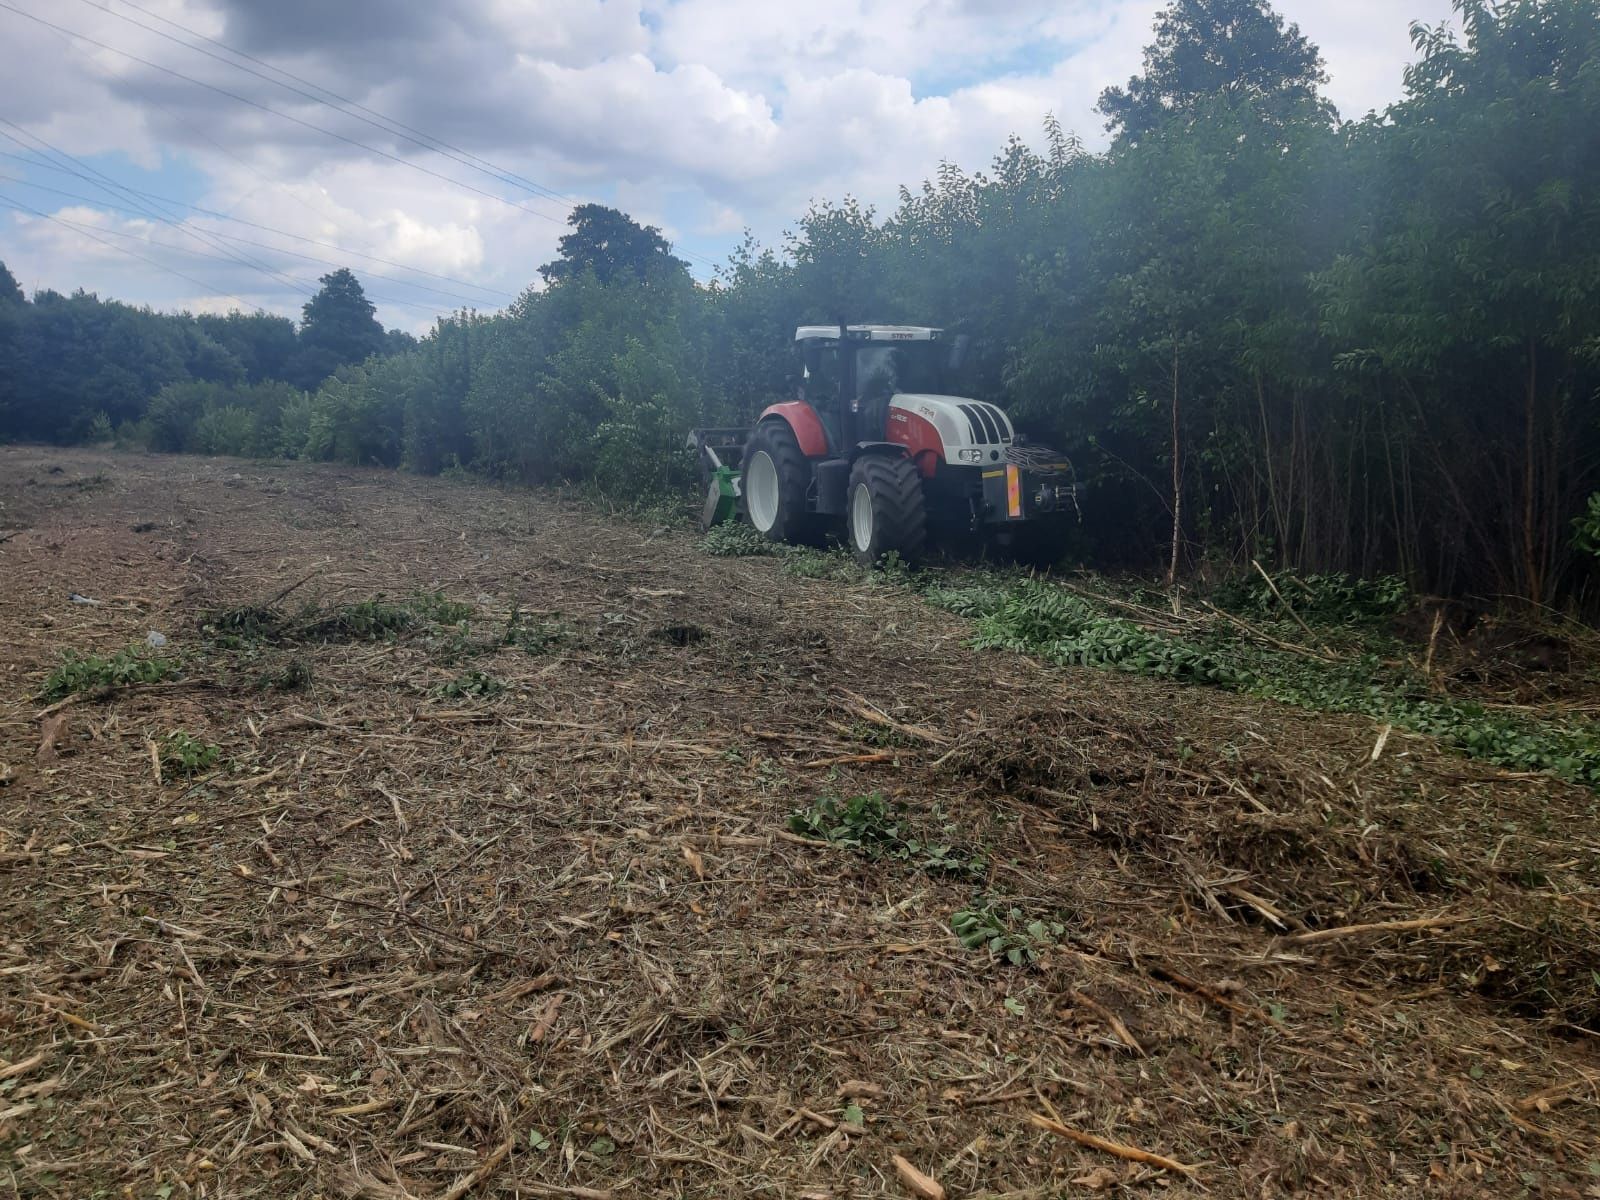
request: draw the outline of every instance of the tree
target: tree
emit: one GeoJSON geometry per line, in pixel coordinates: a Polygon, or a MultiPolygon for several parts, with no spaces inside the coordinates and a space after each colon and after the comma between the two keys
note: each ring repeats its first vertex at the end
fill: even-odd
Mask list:
{"type": "Polygon", "coordinates": [[[1572,564],[1568,524],[1595,481],[1593,424],[1582,415],[1593,402],[1600,363],[1600,154],[1592,135],[1593,113],[1600,108],[1600,12],[1590,0],[1456,0],[1466,42],[1445,27],[1412,29],[1422,59],[1407,71],[1407,99],[1358,130],[1371,212],[1361,223],[1372,235],[1323,278],[1328,327],[1353,350],[1346,363],[1389,373],[1411,400],[1418,452],[1430,460],[1439,483],[1438,543],[1487,567],[1494,576],[1481,582],[1541,603],[1572,564]]]}
{"type": "Polygon", "coordinates": [[[22,327],[27,311],[22,292],[4,265],[0,262],[0,442],[17,435],[23,391],[22,327]]]}
{"type": "Polygon", "coordinates": [[[1332,109],[1319,95],[1318,88],[1328,80],[1320,53],[1293,24],[1286,26],[1267,0],[1174,0],[1157,19],[1154,42],[1145,49],[1143,73],[1130,79],[1126,88],[1107,88],[1097,106],[1120,143],[1137,142],[1168,120],[1192,117],[1205,101],[1220,97],[1232,104],[1248,104],[1276,123],[1285,123],[1312,109],[1331,119],[1332,109]]]}
{"type": "Polygon", "coordinates": [[[664,275],[687,274],[689,265],[671,254],[671,248],[656,226],[642,226],[618,210],[592,203],[577,206],[569,216],[568,223],[574,230],[559,240],[561,257],[538,268],[546,284],[552,286],[590,272],[604,285],[623,279],[644,280],[664,275]]]}
{"type": "Polygon", "coordinates": [[[313,389],[341,366],[356,365],[384,351],[388,337],[375,316],[375,307],[366,297],[359,280],[349,269],[341,268],[321,278],[322,288],[304,307],[298,356],[292,374],[300,386],[313,389]]]}
{"type": "Polygon", "coordinates": [[[224,316],[202,315],[197,318],[199,328],[214,341],[229,350],[242,366],[250,383],[285,379],[297,350],[297,337],[294,323],[288,318],[260,312],[248,313],[233,311],[224,316]]]}
{"type": "Polygon", "coordinates": [[[25,297],[19,284],[4,263],[0,261],[0,305],[25,303],[25,297]]]}

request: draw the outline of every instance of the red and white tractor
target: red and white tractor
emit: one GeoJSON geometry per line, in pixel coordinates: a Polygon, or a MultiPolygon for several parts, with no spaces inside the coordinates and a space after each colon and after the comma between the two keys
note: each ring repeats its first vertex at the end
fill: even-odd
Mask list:
{"type": "Polygon", "coordinates": [[[959,370],[969,342],[964,335],[947,339],[940,329],[896,325],[800,326],[795,339],[802,351],[804,374],[797,398],[765,408],[753,429],[697,429],[689,441],[700,455],[709,483],[703,522],[708,526],[743,512],[755,529],[773,541],[815,543],[830,531],[842,531],[856,559],[870,566],[892,551],[914,560],[933,531],[994,533],[1001,543],[1013,543],[1024,530],[1055,523],[1075,507],[1072,467],[1062,454],[1026,442],[998,406],[947,394],[946,381],[959,370]]]}

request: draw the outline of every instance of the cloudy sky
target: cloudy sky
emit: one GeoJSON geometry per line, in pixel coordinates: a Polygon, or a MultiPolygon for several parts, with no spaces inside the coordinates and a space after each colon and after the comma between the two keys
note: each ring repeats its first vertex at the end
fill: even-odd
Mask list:
{"type": "MultiPolygon", "coordinates": [[[[386,324],[420,331],[442,309],[502,307],[552,254],[573,200],[600,200],[660,226],[704,278],[747,227],[772,245],[810,200],[853,194],[889,209],[902,182],[915,184],[946,160],[979,169],[1013,131],[1036,144],[1047,111],[1093,146],[1105,143],[1095,97],[1137,70],[1159,0],[596,0],[0,0],[0,56],[7,82],[0,105],[0,255],[27,289],[83,287],[125,300],[203,311],[245,307],[296,315],[321,274],[338,264],[358,271],[386,324]]],[[[1332,78],[1327,92],[1348,118],[1398,99],[1412,21],[1449,18],[1448,0],[1280,0],[1278,8],[1322,48],[1332,78]]]]}

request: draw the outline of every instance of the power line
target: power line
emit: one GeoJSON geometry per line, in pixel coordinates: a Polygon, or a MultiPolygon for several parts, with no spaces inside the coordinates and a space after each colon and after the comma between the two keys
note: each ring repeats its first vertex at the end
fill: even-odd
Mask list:
{"type": "MultiPolygon", "coordinates": [[[[417,163],[284,112],[229,90],[189,76],[50,21],[0,0],[0,7],[68,36],[214,92],[397,163],[552,223],[563,224],[564,220],[460,180],[455,179],[417,163]]],[[[380,129],[456,161],[477,156],[461,151],[440,139],[413,129],[344,98],[314,83],[309,82],[217,41],[164,18],[156,18],[252,61],[259,62],[277,72],[389,122],[394,128],[376,125],[374,121],[335,107],[327,101],[239,64],[231,62],[200,47],[190,44],[91,0],[84,0],[90,5],[184,47],[296,93],[306,98],[380,129]],[[436,142],[437,146],[430,146],[414,137],[398,132],[403,129],[410,129],[412,133],[436,142]]],[[[479,167],[468,161],[467,166],[506,182],[513,182],[544,197],[571,203],[571,198],[488,163],[486,167],[479,167]]],[[[679,253],[713,267],[717,265],[712,259],[682,248],[679,253]]]]}
{"type": "MultiPolygon", "coordinates": [[[[201,261],[228,265],[231,261],[216,255],[206,254],[186,247],[162,244],[136,234],[121,230],[101,229],[97,233],[93,227],[58,215],[43,213],[0,194],[0,201],[67,227],[77,230],[111,248],[126,251],[121,247],[105,242],[97,235],[100,233],[142,243],[201,261]]],[[[436,315],[441,312],[439,306],[420,303],[367,291],[369,299],[382,304],[403,306],[436,315]]],[[[209,286],[188,276],[180,276],[203,287],[209,286]]],[[[140,255],[133,255],[159,267],[159,263],[140,255]]],[[[247,303],[235,296],[222,293],[242,305],[247,303]]],[[[302,286],[303,293],[310,295],[313,291],[308,287],[302,286]]],[[[256,305],[257,310],[263,306],[256,305]]]]}
{"type": "MultiPolygon", "coordinates": [[[[264,67],[279,75],[304,85],[368,115],[388,123],[398,129],[428,140],[458,153],[509,180],[517,182],[537,193],[569,203],[577,203],[572,197],[549,188],[471,152],[386,115],[283,68],[185,26],[128,0],[123,0],[125,6],[244,59],[264,67]]],[[[109,6],[102,6],[111,13],[109,6]]]]}
{"type": "Polygon", "coordinates": [[[50,21],[0,0],[0,8],[70,37],[176,78],[224,96],[282,119],[332,138],[541,219],[563,225],[563,220],[460,180],[455,179],[422,165],[276,109],[227,89],[192,77],[50,21]]]}
{"type": "MultiPolygon", "coordinates": [[[[14,183],[62,197],[104,207],[130,215],[143,215],[132,209],[124,208],[90,197],[37,183],[22,177],[0,173],[0,181],[14,183]]],[[[337,268],[344,265],[333,261],[299,253],[265,243],[217,231],[216,236],[324,266],[337,268]]],[[[368,276],[473,305],[481,304],[482,300],[392,276],[368,270],[368,276]]]]}
{"type": "MultiPolygon", "coordinates": [[[[424,148],[443,155],[498,180],[520,186],[534,194],[575,206],[578,201],[436,136],[411,126],[319,84],[143,7],[132,0],[121,0],[124,5],[168,26],[315,91],[347,107],[339,108],[326,100],[189,43],[117,11],[101,0],[81,0],[86,4],[231,67],[243,71],[424,148]]],[[[718,265],[711,258],[680,248],[679,253],[713,267],[718,265]]]]}
{"type": "MultiPolygon", "coordinates": [[[[256,259],[237,253],[145,205],[132,201],[146,216],[169,225],[193,239],[221,252],[238,264],[258,271],[308,295],[312,292],[296,281],[256,259]]],[[[80,176],[95,186],[114,195],[118,191],[127,191],[108,176],[6,118],[0,115],[0,123],[18,131],[59,158],[72,163],[98,177],[80,176]]],[[[0,134],[25,149],[31,149],[27,144],[12,134],[0,130],[0,134]]]]}
{"type": "MultiPolygon", "coordinates": [[[[355,110],[335,109],[368,125],[451,159],[500,181],[517,185],[542,197],[572,204],[572,199],[522,176],[513,174],[479,157],[367,107],[265,61],[134,4],[127,5],[163,23],[225,50],[230,54],[257,64],[306,87],[312,88],[355,110]]],[[[183,47],[278,86],[326,107],[335,108],[328,100],[185,41],[118,11],[96,0],[81,0],[86,4],[183,47]]]]}
{"type": "MultiPolygon", "coordinates": [[[[514,300],[516,293],[488,287],[460,278],[429,271],[335,243],[312,238],[255,222],[226,213],[125,185],[120,185],[125,192],[203,215],[334,251],[431,278],[484,292],[494,297],[514,300]]],[[[0,150],[0,157],[10,158],[22,163],[83,178],[87,176],[52,162],[0,150]]],[[[404,281],[410,286],[420,286],[404,281]]]]}
{"type": "MultiPolygon", "coordinates": [[[[105,240],[84,227],[79,227],[80,232],[110,249],[140,260],[157,269],[199,287],[209,294],[216,294],[214,286],[166,266],[155,260],[105,240]]],[[[10,207],[59,224],[65,227],[78,225],[30,207],[0,192],[0,202],[10,207]]],[[[243,309],[252,307],[245,301],[228,293],[220,293],[226,298],[233,300],[243,309]]],[[[262,312],[261,306],[256,304],[255,309],[262,312]]]]}

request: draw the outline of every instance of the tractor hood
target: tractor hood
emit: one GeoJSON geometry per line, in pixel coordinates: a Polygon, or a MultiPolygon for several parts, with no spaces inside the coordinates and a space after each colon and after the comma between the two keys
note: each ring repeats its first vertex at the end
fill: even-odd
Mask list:
{"type": "Polygon", "coordinates": [[[1014,430],[1004,412],[996,406],[961,397],[935,394],[901,393],[890,398],[888,438],[913,446],[926,446],[931,440],[930,433],[937,435],[944,462],[971,465],[1001,460],[1014,439],[1014,430]]]}

